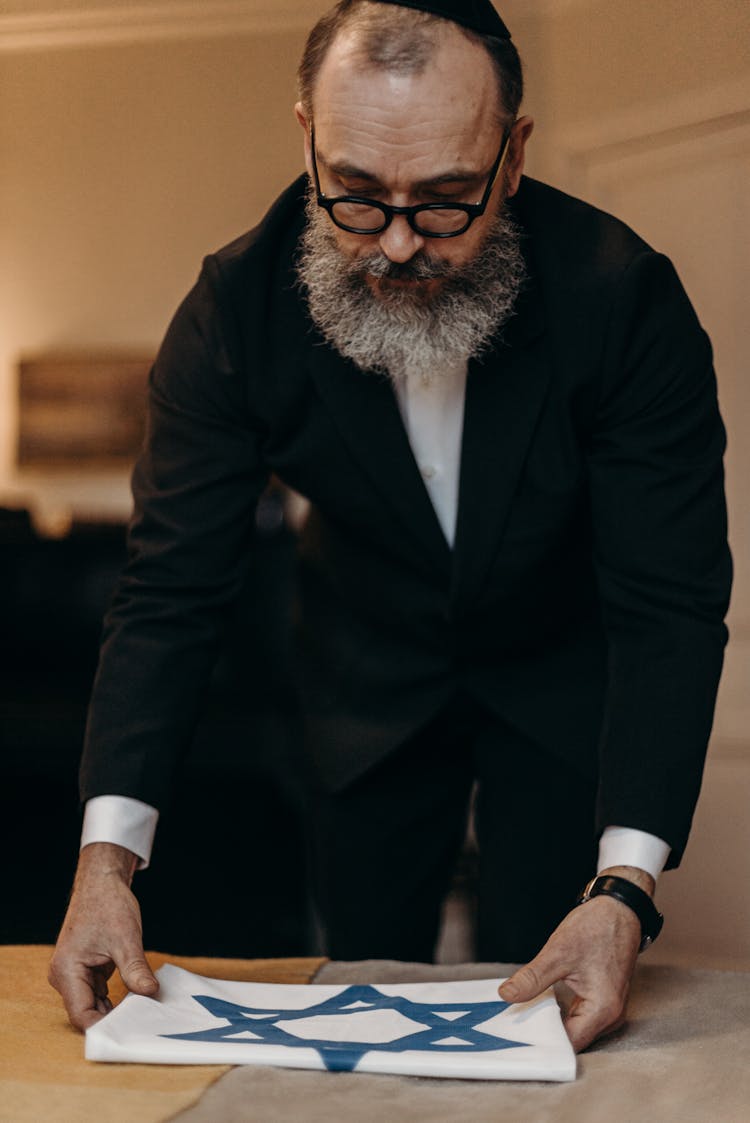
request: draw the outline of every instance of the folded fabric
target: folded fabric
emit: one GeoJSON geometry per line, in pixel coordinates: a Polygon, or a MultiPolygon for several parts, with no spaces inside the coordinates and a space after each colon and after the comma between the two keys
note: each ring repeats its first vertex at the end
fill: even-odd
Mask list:
{"type": "Polygon", "coordinates": [[[332,986],[241,983],[204,978],[168,964],[157,972],[161,988],[156,1000],[129,994],[117,1008],[86,1032],[85,1057],[94,1061],[170,1064],[269,1065],[286,1067],[457,1078],[568,1081],[576,1079],[576,1059],[561,1022],[558,1006],[551,990],[530,1003],[510,1005],[498,997],[499,979],[433,983],[332,986]]]}

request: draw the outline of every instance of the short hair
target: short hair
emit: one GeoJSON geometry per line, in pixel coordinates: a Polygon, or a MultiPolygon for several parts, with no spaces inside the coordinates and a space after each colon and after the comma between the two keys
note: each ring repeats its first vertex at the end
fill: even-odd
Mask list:
{"type": "MultiPolygon", "coordinates": [[[[326,56],[334,40],[343,29],[351,27],[361,32],[363,51],[368,61],[379,68],[398,73],[420,73],[426,66],[435,48],[437,29],[449,22],[438,16],[393,4],[374,3],[369,0],[340,0],[315,25],[309,35],[298,70],[299,95],[305,114],[311,116],[314,87],[326,56]]],[[[486,50],[493,64],[499,88],[501,117],[513,120],[517,117],[523,96],[523,68],[518,52],[511,40],[487,36],[455,24],[469,39],[486,50]]]]}

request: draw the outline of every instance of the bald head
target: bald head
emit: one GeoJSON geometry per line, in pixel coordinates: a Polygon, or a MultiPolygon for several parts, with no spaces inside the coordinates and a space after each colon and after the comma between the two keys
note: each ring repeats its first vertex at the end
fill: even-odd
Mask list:
{"type": "Polygon", "coordinates": [[[386,128],[393,135],[394,149],[401,144],[415,153],[424,142],[434,149],[436,140],[449,145],[461,133],[463,150],[470,139],[487,138],[491,149],[499,133],[497,118],[498,92],[494,69],[487,53],[456,27],[440,20],[441,26],[429,28],[429,38],[420,37],[416,49],[407,54],[389,43],[382,56],[374,57],[359,27],[344,28],[332,43],[320,68],[314,92],[314,118],[319,136],[328,132],[328,125],[368,129],[373,141],[382,139],[386,128]]]}
{"type": "Polygon", "coordinates": [[[492,105],[500,123],[510,122],[517,116],[522,96],[523,83],[520,59],[511,41],[482,36],[439,17],[390,4],[374,3],[367,0],[341,0],[336,6],[322,18],[310,34],[298,73],[301,104],[307,117],[311,117],[318,79],[331,49],[340,37],[345,36],[349,50],[358,56],[358,65],[386,71],[395,75],[420,74],[434,60],[436,51],[447,37],[472,43],[490,64],[493,76],[492,105]]]}

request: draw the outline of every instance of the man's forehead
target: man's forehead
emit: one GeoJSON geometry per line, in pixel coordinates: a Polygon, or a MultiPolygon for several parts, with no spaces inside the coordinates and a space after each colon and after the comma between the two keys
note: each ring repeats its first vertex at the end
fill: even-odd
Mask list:
{"type": "Polygon", "coordinates": [[[334,41],[321,68],[314,93],[313,112],[318,136],[333,131],[350,135],[360,133],[372,143],[385,142],[399,146],[422,147],[427,141],[460,142],[464,145],[469,137],[476,139],[478,133],[494,136],[497,130],[498,102],[497,80],[492,62],[486,51],[457,30],[441,34],[424,64],[416,69],[389,68],[371,63],[362,54],[356,32],[344,31],[334,41]]]}

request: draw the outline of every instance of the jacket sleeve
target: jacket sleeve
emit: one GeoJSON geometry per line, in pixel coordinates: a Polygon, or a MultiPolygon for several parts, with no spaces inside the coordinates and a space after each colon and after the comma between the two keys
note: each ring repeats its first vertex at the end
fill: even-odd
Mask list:
{"type": "Polygon", "coordinates": [[[608,687],[600,747],[599,830],[611,824],[637,828],[666,839],[672,849],[667,866],[677,866],[684,850],[700,785],[727,635],[724,623],[731,581],[722,462],[726,438],[719,413],[710,345],[668,259],[645,250],[632,262],[620,280],[612,311],[597,424],[589,452],[594,556],[608,646],[608,687]]]}
{"type": "Polygon", "coordinates": [[[168,796],[175,761],[189,744],[215,656],[216,644],[226,609],[241,587],[255,507],[267,479],[261,456],[261,433],[248,405],[247,376],[237,358],[236,330],[221,294],[221,277],[212,258],[208,258],[197,283],[175,315],[150,375],[147,430],[143,449],[133,475],[134,512],[128,536],[128,560],[107,615],[90,708],[80,776],[81,798],[110,794],[130,796],[160,808],[168,796]]]}

